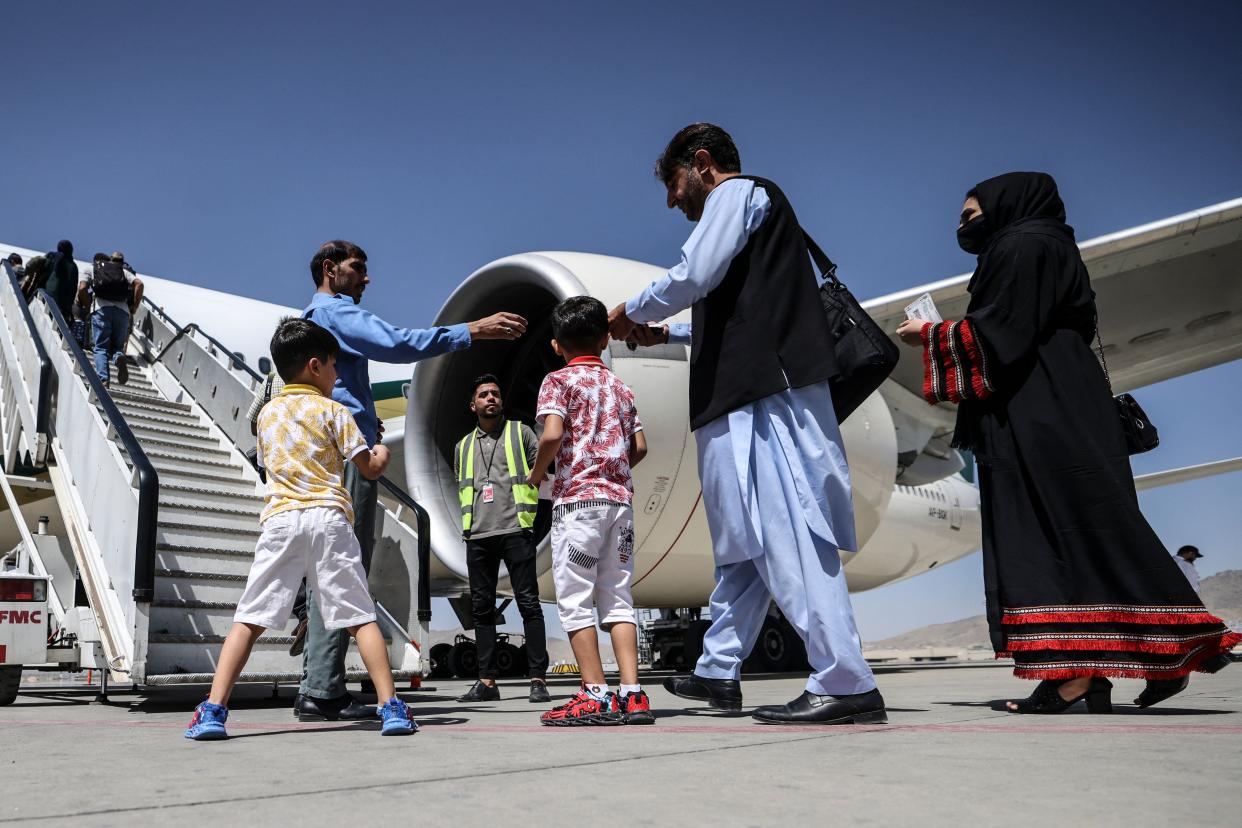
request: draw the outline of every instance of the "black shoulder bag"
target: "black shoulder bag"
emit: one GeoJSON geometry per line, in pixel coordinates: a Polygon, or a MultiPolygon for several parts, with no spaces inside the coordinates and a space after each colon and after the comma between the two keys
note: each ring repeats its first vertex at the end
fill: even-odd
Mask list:
{"type": "Polygon", "coordinates": [[[824,278],[820,291],[822,305],[833,338],[835,355],[840,374],[829,380],[830,390],[838,422],[842,422],[869,396],[875,392],[896,367],[900,354],[896,345],[862,307],[846,286],[836,276],[837,267],[804,230],[804,236],[809,253],[824,278]]]}
{"type": "MultiPolygon", "coordinates": [[[[1133,455],[1150,451],[1159,445],[1158,431],[1139,404],[1128,392],[1120,395],[1114,395],[1114,400],[1129,454],[1133,455]]],[[[1095,333],[1096,346],[1109,390],[1112,395],[1111,379],[1097,325],[1095,333]]]]}

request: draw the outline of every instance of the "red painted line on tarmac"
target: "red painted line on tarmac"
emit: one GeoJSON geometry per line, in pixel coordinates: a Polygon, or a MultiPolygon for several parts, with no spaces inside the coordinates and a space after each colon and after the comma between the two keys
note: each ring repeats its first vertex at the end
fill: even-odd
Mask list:
{"type": "MultiPolygon", "coordinates": [[[[632,726],[557,728],[538,725],[482,725],[424,724],[421,732],[466,733],[549,733],[571,731],[598,733],[602,732],[700,734],[766,734],[792,733],[849,734],[880,732],[915,733],[1051,734],[1179,734],[1242,735],[1242,725],[1197,725],[1191,724],[1107,725],[1046,724],[1034,726],[975,724],[845,725],[829,726],[784,726],[759,724],[732,726],[659,725],[652,726],[632,726]]],[[[19,726],[142,728],[183,730],[185,725],[175,722],[88,722],[68,720],[9,720],[0,722],[0,727],[19,726]]],[[[307,723],[295,722],[235,722],[227,724],[230,730],[290,730],[347,729],[350,723],[334,722],[307,723]]]]}

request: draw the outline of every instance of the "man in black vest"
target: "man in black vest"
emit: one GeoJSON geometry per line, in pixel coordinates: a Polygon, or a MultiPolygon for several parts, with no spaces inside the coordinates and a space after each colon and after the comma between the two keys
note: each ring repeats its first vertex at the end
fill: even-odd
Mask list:
{"type": "Polygon", "coordinates": [[[496,604],[499,564],[504,561],[523,622],[527,651],[530,702],[542,703],[551,700],[545,684],[548,660],[544,619],[539,597],[535,527],[538,505],[538,488],[525,483],[538,451],[538,438],[527,424],[505,418],[499,380],[492,374],[483,374],[473,381],[469,406],[478,422],[455,446],[453,459],[459,490],[479,666],[479,679],[458,702],[500,701],[496,652],[496,604]]]}
{"type": "Polygon", "coordinates": [[[757,708],[752,716],[769,723],[873,723],[886,721],[884,703],[862,654],[838,550],[856,550],[848,466],[827,383],[836,373],[833,345],[801,227],[789,202],[773,181],[741,174],[739,154],[729,134],[713,124],[697,123],[678,131],[656,164],[656,174],[666,186],[668,208],[678,207],[697,226],[682,249],[681,262],[639,294],[610,313],[612,336],[641,343],[691,341],[690,414],[716,565],[716,584],[710,603],[712,622],[693,675],[666,681],[669,692],[728,710],[741,709],[740,667],[757,639],[772,599],[804,640],[812,670],[804,694],[787,704],[757,708]],[[643,324],[663,319],[692,306],[692,324],[653,329],[643,324]]]}

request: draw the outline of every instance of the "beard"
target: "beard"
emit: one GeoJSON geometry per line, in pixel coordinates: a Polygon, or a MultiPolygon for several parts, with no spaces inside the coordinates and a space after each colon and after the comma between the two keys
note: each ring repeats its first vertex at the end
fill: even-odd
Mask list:
{"type": "Polygon", "coordinates": [[[708,193],[707,188],[699,174],[693,168],[688,171],[686,182],[684,202],[686,208],[685,213],[689,221],[696,222],[701,219],[708,193]]]}

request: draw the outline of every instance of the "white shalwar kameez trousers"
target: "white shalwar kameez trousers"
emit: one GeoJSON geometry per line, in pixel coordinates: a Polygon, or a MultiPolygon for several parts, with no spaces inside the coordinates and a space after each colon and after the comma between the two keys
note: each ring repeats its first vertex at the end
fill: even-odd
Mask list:
{"type": "MultiPolygon", "coordinates": [[[[708,679],[740,679],[741,663],[754,647],[772,599],[804,640],[812,672],[805,689],[820,696],[866,693],[877,685],[864,659],[838,551],[857,549],[848,466],[827,382],[775,393],[718,417],[695,431],[703,496],[713,543],[716,585],[710,598],[711,623],[694,673],[708,679]]],[[[764,190],[748,179],[729,179],[708,195],[702,218],[682,249],[682,261],[626,305],[626,314],[633,322],[655,322],[694,304],[721,282],[732,260],[763,221],[770,203],[764,190]]],[[[670,342],[689,343],[690,325],[670,325],[670,342]]]]}

